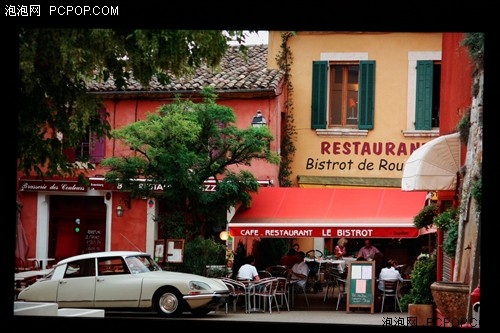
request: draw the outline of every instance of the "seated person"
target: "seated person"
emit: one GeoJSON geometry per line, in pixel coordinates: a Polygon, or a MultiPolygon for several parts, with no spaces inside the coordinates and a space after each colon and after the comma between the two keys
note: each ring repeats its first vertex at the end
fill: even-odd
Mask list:
{"type": "Polygon", "coordinates": [[[396,269],[397,263],[395,260],[390,260],[387,261],[386,267],[382,268],[382,269],[379,275],[379,281],[378,288],[380,291],[384,291],[384,281],[382,280],[391,279],[398,279],[402,283],[403,279],[399,271],[396,269]]]}
{"type": "Polygon", "coordinates": [[[370,239],[365,239],[364,243],[366,244],[358,251],[358,257],[362,257],[366,259],[367,260],[373,260],[376,254],[380,253],[381,254],[380,250],[374,246],[372,244],[370,239]]]}
{"type": "Polygon", "coordinates": [[[344,238],[340,238],[337,243],[337,244],[334,249],[334,255],[335,259],[341,259],[348,254],[347,253],[346,245],[348,241],[344,238]]]}
{"type": "Polygon", "coordinates": [[[284,266],[289,269],[293,267],[294,264],[300,262],[300,258],[297,255],[297,253],[295,249],[291,248],[287,253],[286,255],[281,258],[280,263],[281,266],[284,266]]]}
{"type": "Polygon", "coordinates": [[[300,258],[300,262],[294,264],[292,268],[288,271],[290,275],[290,281],[301,287],[305,287],[309,273],[309,267],[305,261],[304,258],[305,258],[305,254],[303,251],[299,251],[296,255],[300,258]]]}
{"type": "Polygon", "coordinates": [[[259,281],[260,279],[258,272],[254,264],[255,264],[255,260],[254,256],[250,255],[246,257],[246,263],[239,268],[237,276],[237,280],[246,281],[259,281]]]}

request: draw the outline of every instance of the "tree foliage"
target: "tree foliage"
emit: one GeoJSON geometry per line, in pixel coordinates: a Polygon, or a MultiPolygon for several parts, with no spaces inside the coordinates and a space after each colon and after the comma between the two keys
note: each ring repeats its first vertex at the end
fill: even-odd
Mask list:
{"type": "Polygon", "coordinates": [[[209,236],[214,229],[225,227],[227,209],[240,203],[247,206],[250,202],[250,193],[258,190],[259,185],[252,173],[242,170],[238,173],[227,170],[229,166],[249,165],[253,159],[263,159],[276,164],[280,161],[276,153],[270,151],[270,143],[274,138],[267,127],[239,129],[235,124],[235,115],[231,108],[216,104],[216,96],[211,89],[204,89],[205,99],[203,103],[196,103],[178,98],[171,104],[161,106],[157,113],[148,114],[145,120],[130,124],[121,129],[112,131],[112,135],[134,151],[131,156],[106,158],[101,164],[109,169],[105,176],[107,182],[122,185],[124,190],[130,190],[135,197],[149,196],[158,198],[164,202],[164,210],[161,219],[170,235],[184,232],[186,237],[191,237],[196,235],[209,236]],[[205,191],[203,184],[207,179],[215,179],[217,191],[205,191]]]}
{"type": "Polygon", "coordinates": [[[109,136],[111,128],[98,112],[101,102],[97,96],[88,94],[87,85],[88,80],[104,81],[112,77],[118,89],[124,88],[131,75],[147,88],[153,75],[161,82],[166,82],[168,72],[177,76],[187,73],[203,64],[212,67],[217,67],[228,48],[227,41],[234,39],[241,44],[245,38],[243,31],[199,30],[90,29],[21,28],[19,32],[19,82],[20,88],[18,122],[17,153],[19,170],[27,174],[34,172],[39,175],[74,175],[73,165],[63,153],[65,148],[74,147],[85,138],[90,128],[99,136],[109,136]]]}

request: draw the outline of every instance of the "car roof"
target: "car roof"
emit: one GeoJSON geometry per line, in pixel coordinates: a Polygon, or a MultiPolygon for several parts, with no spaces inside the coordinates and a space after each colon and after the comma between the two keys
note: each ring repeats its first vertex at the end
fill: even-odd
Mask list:
{"type": "Polygon", "coordinates": [[[104,252],[99,252],[87,253],[74,256],[66,258],[58,262],[56,265],[58,265],[77,260],[87,259],[92,258],[96,258],[114,256],[120,256],[141,255],[145,255],[149,256],[149,254],[144,252],[138,251],[102,251],[104,252]]]}

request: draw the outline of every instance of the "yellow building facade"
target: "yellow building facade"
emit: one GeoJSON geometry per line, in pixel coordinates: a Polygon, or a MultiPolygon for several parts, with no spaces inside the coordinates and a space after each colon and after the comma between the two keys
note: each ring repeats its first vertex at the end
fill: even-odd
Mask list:
{"type": "MultiPolygon", "coordinates": [[[[293,141],[296,149],[293,159],[291,181],[298,187],[400,187],[404,164],[412,152],[423,144],[439,135],[439,86],[442,39],[442,33],[352,32],[294,32],[285,42],[291,53],[289,102],[291,106],[289,111],[293,119],[295,132],[293,141]]],[[[269,48],[268,67],[277,68],[276,56],[282,54],[283,31],[271,31],[269,35],[269,48]]]]}
{"type": "MultiPolygon", "coordinates": [[[[357,32],[301,31],[291,32],[269,31],[268,68],[279,68],[277,58],[283,57],[285,44],[289,53],[288,111],[293,123],[292,141],[296,148],[291,163],[292,174],[289,179],[294,186],[306,188],[334,187],[381,188],[400,189],[404,166],[411,153],[427,142],[439,136],[439,109],[442,44],[442,33],[424,32],[357,32]]],[[[336,238],[297,238],[303,249],[334,247],[336,238]]]]}

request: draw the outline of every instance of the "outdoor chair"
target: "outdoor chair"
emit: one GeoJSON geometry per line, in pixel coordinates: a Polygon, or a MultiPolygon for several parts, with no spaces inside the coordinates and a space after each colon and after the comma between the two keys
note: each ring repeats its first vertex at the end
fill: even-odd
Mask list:
{"type": "Polygon", "coordinates": [[[263,312],[267,311],[266,310],[266,305],[270,306],[269,307],[269,313],[272,314],[272,304],[273,299],[279,312],[280,312],[279,307],[276,296],[276,292],[278,285],[278,278],[267,278],[252,284],[249,288],[249,292],[248,297],[253,298],[253,306],[255,310],[260,310],[260,305],[257,309],[257,301],[263,300],[263,312]]]}
{"type": "Polygon", "coordinates": [[[337,283],[338,291],[338,296],[336,309],[338,312],[339,305],[342,298],[346,298],[347,296],[347,280],[339,278],[336,279],[337,283]]]}
{"type": "Polygon", "coordinates": [[[289,303],[288,298],[288,287],[289,285],[287,279],[284,277],[277,277],[278,283],[277,288],[275,293],[276,297],[280,297],[280,302],[279,306],[283,307],[283,300],[285,303],[288,311],[290,311],[289,303]]]}
{"type": "Polygon", "coordinates": [[[399,305],[399,309],[401,313],[402,312],[401,307],[399,301],[399,280],[397,279],[385,279],[387,280],[382,280],[384,283],[384,289],[382,292],[382,299],[381,312],[385,311],[384,310],[385,297],[393,297],[394,299],[394,308],[396,312],[399,305]]]}
{"type": "Polygon", "coordinates": [[[274,277],[284,277],[286,278],[287,273],[287,269],[285,266],[279,265],[274,265],[266,268],[266,272],[267,271],[274,277]]]}
{"type": "Polygon", "coordinates": [[[299,291],[304,294],[305,300],[308,308],[309,308],[309,304],[307,296],[307,280],[307,276],[306,278],[299,280],[292,280],[288,277],[289,289],[292,294],[291,299],[292,307],[294,307],[296,290],[297,291],[299,291]],[[306,283],[302,284],[298,283],[299,281],[303,281],[305,279],[306,283]]]}
{"type": "MultiPolygon", "coordinates": [[[[248,309],[247,306],[248,302],[248,298],[246,285],[243,283],[239,281],[230,278],[224,277],[223,276],[222,280],[226,285],[230,291],[230,295],[232,299],[233,305],[233,312],[236,312],[237,302],[240,296],[244,297],[245,310],[247,313],[248,309]]],[[[229,300],[226,304],[226,314],[228,311],[229,300]]]]}

